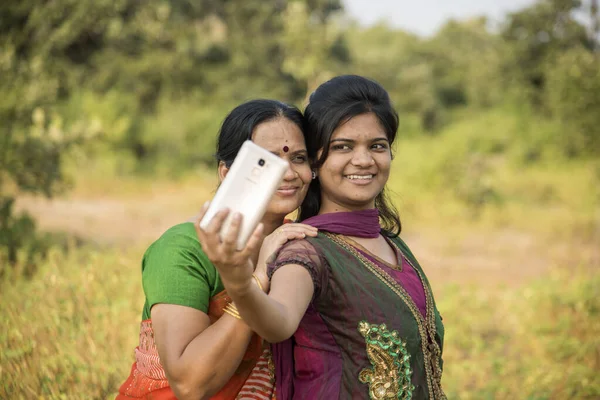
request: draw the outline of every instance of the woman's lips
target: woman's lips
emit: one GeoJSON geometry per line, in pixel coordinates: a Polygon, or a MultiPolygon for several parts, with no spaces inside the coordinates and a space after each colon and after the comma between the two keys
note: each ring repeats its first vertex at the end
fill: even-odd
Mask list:
{"type": "Polygon", "coordinates": [[[285,197],[286,196],[292,196],[296,194],[299,188],[297,187],[281,187],[277,189],[277,194],[278,194],[285,197]]]}

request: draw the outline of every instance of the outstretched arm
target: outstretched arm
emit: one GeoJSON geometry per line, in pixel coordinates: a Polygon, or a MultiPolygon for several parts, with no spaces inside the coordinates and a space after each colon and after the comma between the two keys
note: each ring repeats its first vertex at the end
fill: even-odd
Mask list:
{"type": "Polygon", "coordinates": [[[263,338],[273,344],[287,339],[293,335],[306,311],[313,296],[314,286],[310,275],[304,267],[296,264],[289,264],[282,267],[275,272],[271,280],[270,293],[267,295],[255,286],[243,291],[232,292],[230,295],[237,307],[241,316],[248,325],[263,338]]]}
{"type": "Polygon", "coordinates": [[[241,316],[251,329],[268,341],[275,343],[289,338],[296,330],[313,296],[314,286],[310,273],[302,266],[292,263],[280,267],[274,274],[270,283],[270,291],[268,296],[253,283],[254,265],[251,260],[251,255],[257,253],[261,241],[262,245],[256,271],[264,271],[266,267],[265,259],[287,241],[293,239],[301,239],[307,236],[316,236],[316,229],[302,224],[287,224],[274,232],[262,241],[262,227],[257,228],[242,251],[236,251],[235,245],[241,223],[241,215],[235,215],[226,235],[221,242],[219,235],[222,224],[227,215],[226,211],[217,213],[205,231],[197,227],[198,236],[209,258],[218,270],[222,280],[241,316]]]}

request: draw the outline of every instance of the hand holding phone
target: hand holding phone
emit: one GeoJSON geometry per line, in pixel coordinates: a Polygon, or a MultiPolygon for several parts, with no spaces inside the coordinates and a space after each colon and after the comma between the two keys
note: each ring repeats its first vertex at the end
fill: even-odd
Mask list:
{"type": "Polygon", "coordinates": [[[232,165],[217,191],[200,223],[200,228],[206,229],[212,219],[220,210],[229,209],[230,211],[222,226],[220,233],[221,239],[226,235],[231,224],[233,215],[237,212],[241,214],[242,218],[236,247],[239,251],[244,248],[248,239],[263,217],[267,207],[281,182],[289,166],[288,162],[250,141],[246,141],[242,146],[232,165]]]}

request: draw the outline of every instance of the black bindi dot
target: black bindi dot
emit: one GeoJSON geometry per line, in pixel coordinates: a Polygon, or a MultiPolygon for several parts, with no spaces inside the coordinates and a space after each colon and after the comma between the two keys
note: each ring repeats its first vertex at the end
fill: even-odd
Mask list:
{"type": "Polygon", "coordinates": [[[289,151],[289,147],[288,146],[284,146],[283,149],[284,153],[287,153],[289,151]]]}

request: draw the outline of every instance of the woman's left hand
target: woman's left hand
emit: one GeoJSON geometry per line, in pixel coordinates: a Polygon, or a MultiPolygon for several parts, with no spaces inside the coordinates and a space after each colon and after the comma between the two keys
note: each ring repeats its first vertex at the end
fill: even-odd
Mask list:
{"type": "Polygon", "coordinates": [[[195,228],[204,252],[217,269],[226,288],[229,293],[244,294],[254,283],[253,273],[255,267],[252,261],[252,257],[259,249],[263,239],[263,225],[259,224],[250,237],[245,247],[240,252],[235,248],[241,225],[242,217],[239,213],[234,214],[230,226],[222,240],[219,233],[225,220],[229,214],[229,210],[221,210],[213,217],[205,231],[200,226],[200,222],[209,207],[206,203],[195,222],[195,228]]]}
{"type": "Polygon", "coordinates": [[[255,274],[260,281],[263,287],[267,288],[269,284],[269,280],[267,276],[267,260],[272,257],[277,250],[287,242],[296,239],[302,239],[308,237],[315,237],[318,233],[318,229],[309,225],[298,223],[287,223],[274,230],[271,234],[265,237],[262,243],[255,272],[255,274]]]}

